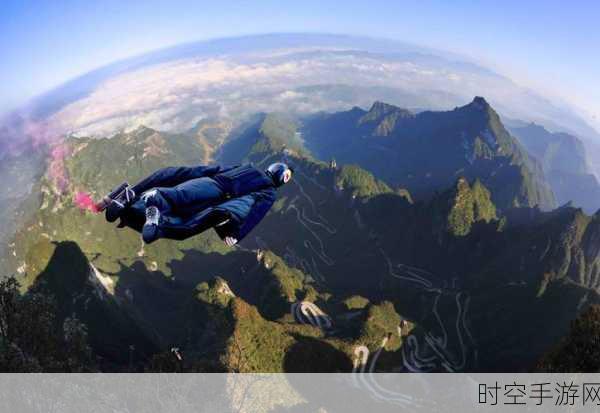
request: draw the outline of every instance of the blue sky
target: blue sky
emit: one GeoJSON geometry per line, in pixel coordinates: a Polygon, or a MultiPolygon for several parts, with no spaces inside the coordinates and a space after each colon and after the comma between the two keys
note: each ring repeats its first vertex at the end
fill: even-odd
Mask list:
{"type": "Polygon", "coordinates": [[[600,3],[588,1],[488,1],[409,1],[349,0],[336,2],[307,0],[301,1],[189,1],[183,0],[161,1],[26,1],[3,0],[0,4],[0,111],[15,107],[31,97],[85,72],[118,59],[178,43],[227,36],[275,32],[317,32],[353,34],[389,38],[464,54],[495,69],[519,82],[550,94],[557,94],[584,108],[600,119],[600,55],[597,51],[600,40],[600,3]]]}

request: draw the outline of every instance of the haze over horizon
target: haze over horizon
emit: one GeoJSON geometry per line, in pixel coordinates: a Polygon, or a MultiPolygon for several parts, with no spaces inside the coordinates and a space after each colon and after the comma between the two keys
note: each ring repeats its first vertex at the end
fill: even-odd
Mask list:
{"type": "Polygon", "coordinates": [[[0,48],[5,64],[0,67],[3,101],[0,105],[0,112],[16,108],[31,98],[85,73],[115,61],[173,45],[205,39],[263,33],[288,32],[338,33],[386,38],[461,54],[551,98],[559,97],[576,106],[597,129],[600,110],[600,87],[593,81],[600,68],[600,58],[589,53],[600,39],[594,25],[599,12],[598,6],[587,4],[565,6],[560,2],[532,2],[525,5],[510,1],[501,6],[433,1],[414,3],[400,2],[391,5],[377,0],[366,5],[354,1],[346,2],[343,7],[332,2],[305,2],[301,5],[285,5],[270,1],[261,3],[261,7],[245,2],[211,4],[182,0],[168,3],[135,1],[124,4],[114,1],[105,2],[100,6],[70,3],[26,5],[13,1],[5,2],[0,20],[3,35],[0,40],[0,48]]]}

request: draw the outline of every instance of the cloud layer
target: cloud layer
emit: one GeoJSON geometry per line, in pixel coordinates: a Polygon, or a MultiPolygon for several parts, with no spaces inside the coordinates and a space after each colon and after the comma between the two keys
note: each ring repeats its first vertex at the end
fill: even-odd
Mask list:
{"type": "Polygon", "coordinates": [[[90,95],[65,107],[48,120],[53,129],[81,135],[106,136],[121,130],[133,129],[141,124],[167,131],[181,131],[189,128],[203,118],[215,116],[236,119],[255,112],[284,111],[302,113],[346,109],[354,105],[367,106],[374,100],[379,99],[409,107],[446,108],[466,103],[477,94],[499,102],[510,100],[522,92],[508,80],[488,73],[469,70],[469,66],[446,68],[437,60],[420,62],[406,57],[392,57],[361,52],[332,50],[314,51],[279,50],[273,53],[180,60],[153,66],[121,75],[104,82],[90,95]]]}

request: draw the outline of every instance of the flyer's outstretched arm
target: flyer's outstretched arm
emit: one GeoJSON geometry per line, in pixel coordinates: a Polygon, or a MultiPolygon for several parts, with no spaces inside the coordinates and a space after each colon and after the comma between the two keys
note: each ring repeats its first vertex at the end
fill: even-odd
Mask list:
{"type": "Polygon", "coordinates": [[[228,208],[236,210],[239,217],[239,225],[231,227],[224,225],[222,228],[223,236],[220,232],[220,227],[215,228],[217,232],[223,239],[229,236],[234,238],[239,242],[264,218],[274,203],[276,198],[276,191],[272,188],[252,193],[243,197],[229,201],[221,205],[220,208],[228,208]]]}

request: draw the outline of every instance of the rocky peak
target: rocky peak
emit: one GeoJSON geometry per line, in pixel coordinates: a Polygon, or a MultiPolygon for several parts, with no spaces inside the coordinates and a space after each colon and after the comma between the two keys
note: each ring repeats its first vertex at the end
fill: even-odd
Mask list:
{"type": "Polygon", "coordinates": [[[381,116],[389,113],[398,109],[400,109],[399,108],[393,105],[389,104],[379,101],[375,101],[371,107],[369,111],[369,113],[375,113],[381,116]]]}
{"type": "Polygon", "coordinates": [[[415,116],[409,111],[396,106],[378,101],[376,101],[368,112],[359,119],[359,124],[374,124],[375,128],[372,134],[379,136],[388,136],[393,132],[399,120],[404,119],[412,118],[415,116]]]}
{"type": "Polygon", "coordinates": [[[235,297],[235,295],[230,288],[227,282],[222,278],[217,276],[210,279],[209,281],[201,283],[196,286],[196,298],[200,301],[207,303],[224,307],[228,304],[231,298],[235,297]]]}
{"type": "Polygon", "coordinates": [[[480,96],[476,96],[473,100],[468,106],[474,107],[475,108],[479,110],[486,111],[490,109],[491,107],[488,102],[484,98],[480,96]]]}
{"type": "Polygon", "coordinates": [[[402,117],[412,117],[413,115],[410,111],[391,104],[386,103],[379,101],[375,101],[367,113],[363,116],[362,120],[368,121],[369,120],[377,120],[391,114],[399,115],[402,117]]]}
{"type": "Polygon", "coordinates": [[[456,236],[463,236],[468,235],[474,223],[481,221],[489,222],[497,218],[495,206],[491,199],[491,193],[478,179],[471,185],[465,177],[460,177],[454,186],[445,193],[441,195],[439,199],[433,202],[439,204],[442,214],[445,218],[445,229],[452,234],[456,236]]]}

